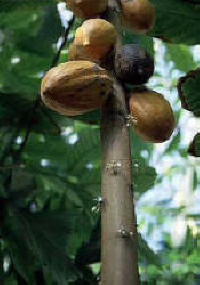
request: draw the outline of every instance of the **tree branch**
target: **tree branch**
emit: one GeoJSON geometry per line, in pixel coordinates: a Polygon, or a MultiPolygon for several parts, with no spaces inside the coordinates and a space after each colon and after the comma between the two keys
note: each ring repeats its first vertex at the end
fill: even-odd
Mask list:
{"type": "Polygon", "coordinates": [[[60,57],[61,52],[64,47],[67,43],[69,33],[70,29],[70,25],[71,27],[74,22],[75,17],[74,19],[73,17],[73,19],[70,23],[69,29],[68,27],[65,31],[65,32],[62,43],[61,44],[57,52],[52,61],[50,65],[50,68],[52,68],[57,65],[58,61],[60,57]]]}

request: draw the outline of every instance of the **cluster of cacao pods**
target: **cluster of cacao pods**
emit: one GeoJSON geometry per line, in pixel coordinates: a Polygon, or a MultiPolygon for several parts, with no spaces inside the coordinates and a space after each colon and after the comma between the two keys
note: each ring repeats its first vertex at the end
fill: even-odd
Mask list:
{"type": "MultiPolygon", "coordinates": [[[[92,18],[105,11],[107,7],[107,0],[67,0],[67,3],[77,16],[86,18],[81,27],[76,30],[73,43],[69,46],[68,53],[68,62],[63,63],[47,72],[42,81],[41,94],[43,102],[50,108],[57,111],[62,114],[70,116],[80,115],[92,110],[99,108],[112,92],[113,86],[113,78],[109,71],[101,67],[101,64],[108,55],[110,51],[113,51],[117,40],[117,34],[112,23],[100,18],[92,18]]],[[[128,95],[130,111],[130,117],[136,118],[137,123],[132,125],[134,130],[144,141],[158,142],[162,142],[169,139],[174,127],[174,120],[172,110],[168,101],[166,101],[162,95],[151,91],[143,92],[132,92],[128,95]]],[[[144,49],[135,44],[130,44],[123,46],[115,52],[115,59],[114,68],[115,76],[124,84],[138,85],[146,83],[153,74],[154,70],[154,62],[144,49]]],[[[152,18],[154,14],[152,6],[147,0],[121,0],[124,17],[131,22],[133,16],[139,23],[132,25],[137,31],[139,24],[143,31],[149,29],[153,23],[152,18]],[[151,15],[151,24],[147,24],[145,18],[145,13],[151,15]],[[142,3],[144,10],[142,10],[138,3],[142,3]],[[142,15],[140,19],[137,17],[137,13],[142,15]]]]}
{"type": "Polygon", "coordinates": [[[105,100],[112,89],[113,81],[107,70],[99,66],[101,61],[114,47],[116,40],[116,34],[114,26],[106,20],[100,19],[87,19],[76,31],[74,41],[69,48],[68,53],[68,62],[61,64],[47,72],[42,82],[41,93],[42,99],[48,107],[65,115],[72,116],[80,115],[100,107],[105,100]]]}
{"type": "MultiPolygon", "coordinates": [[[[131,28],[134,32],[145,33],[153,27],[155,19],[155,12],[154,5],[148,0],[120,0],[121,4],[122,12],[123,22],[127,27],[131,28]]],[[[78,17],[86,19],[93,18],[106,11],[108,4],[108,0],[66,0],[68,5],[75,14],[78,17]]]]}

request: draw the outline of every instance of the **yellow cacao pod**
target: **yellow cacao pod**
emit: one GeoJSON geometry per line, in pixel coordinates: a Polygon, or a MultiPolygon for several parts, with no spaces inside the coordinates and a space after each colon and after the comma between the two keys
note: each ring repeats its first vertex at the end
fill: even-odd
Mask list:
{"type": "Polygon", "coordinates": [[[83,22],[82,26],[77,29],[75,35],[74,44],[77,46],[82,46],[85,54],[89,56],[95,60],[99,60],[106,56],[107,53],[112,49],[115,44],[116,40],[116,33],[115,29],[113,25],[107,21],[102,19],[91,19],[83,22]]]}
{"type": "Polygon", "coordinates": [[[155,92],[149,91],[139,92],[131,93],[129,104],[130,110],[130,114],[133,120],[133,129],[144,141],[148,141],[158,143],[163,142],[169,139],[173,131],[175,123],[172,110],[169,102],[164,99],[163,95],[155,92]]]}
{"type": "Polygon", "coordinates": [[[83,46],[77,45],[73,43],[72,42],[69,46],[68,51],[68,61],[83,60],[90,60],[90,58],[86,57],[86,55],[84,53],[83,46]]]}
{"type": "Polygon", "coordinates": [[[86,60],[95,62],[99,63],[100,61],[95,59],[90,55],[89,54],[85,54],[84,47],[85,46],[80,45],[76,45],[74,42],[70,44],[68,50],[68,61],[69,61],[86,60]]]}
{"type": "Polygon", "coordinates": [[[62,63],[56,67],[49,70],[44,77],[42,81],[41,88],[41,96],[44,103],[51,109],[57,111],[63,115],[74,116],[79,115],[84,113],[99,108],[106,99],[108,94],[112,88],[112,80],[105,69],[101,68],[95,63],[88,61],[71,61],[64,63],[62,63]]]}
{"type": "Polygon", "coordinates": [[[106,9],[108,4],[108,0],[66,0],[67,3],[70,8],[75,14],[77,17],[84,18],[91,18],[105,11],[106,9]]]}
{"type": "Polygon", "coordinates": [[[140,33],[146,33],[149,29],[153,27],[155,19],[155,9],[153,4],[148,0],[121,0],[123,16],[124,16],[124,22],[129,28],[133,29],[133,31],[140,33]]]}

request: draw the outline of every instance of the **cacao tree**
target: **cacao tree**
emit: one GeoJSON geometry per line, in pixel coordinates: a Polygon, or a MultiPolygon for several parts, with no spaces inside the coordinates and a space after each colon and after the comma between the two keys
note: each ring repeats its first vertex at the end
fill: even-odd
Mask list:
{"type": "MultiPolygon", "coordinates": [[[[175,284],[199,284],[198,223],[199,210],[193,201],[192,211],[188,203],[194,194],[185,188],[193,189],[198,201],[199,178],[195,159],[187,154],[188,147],[190,155],[199,156],[198,133],[190,145],[198,129],[185,141],[186,134],[191,131],[191,125],[187,128],[187,121],[198,123],[198,79],[199,8],[198,1],[152,1],[147,11],[154,21],[144,21],[142,31],[146,34],[138,34],[137,28],[130,21],[131,15],[124,21],[123,10],[116,1],[109,1],[109,8],[105,14],[106,1],[102,1],[102,6],[98,8],[97,14],[102,13],[101,18],[113,24],[117,32],[117,43],[112,45],[112,36],[108,40],[108,49],[110,53],[104,58],[106,47],[102,47],[95,53],[92,47],[84,49],[80,45],[75,48],[73,38],[83,25],[83,20],[66,14],[68,8],[74,8],[56,1],[1,1],[0,2],[0,93],[1,97],[0,104],[1,111],[0,120],[1,147],[0,154],[0,217],[0,257],[1,261],[0,280],[2,284],[98,284],[100,279],[100,213],[102,213],[102,282],[109,284],[138,284],[137,251],[139,251],[140,284],[167,284],[171,282],[175,284]],[[101,76],[95,88],[99,92],[105,73],[108,80],[101,95],[102,113],[101,120],[99,109],[81,114],[80,105],[75,117],[59,115],[45,107],[40,99],[40,84],[45,72],[61,63],[71,60],[91,60],[91,55],[96,56],[92,61],[98,66],[101,59],[101,76]],[[144,94],[150,90],[164,95],[165,99],[171,102],[177,126],[170,140],[163,144],[154,144],[142,141],[137,134],[141,135],[141,129],[137,130],[136,109],[130,114],[128,103],[129,95],[144,94]],[[130,52],[124,52],[128,59],[124,61],[122,44],[136,47],[130,52]],[[145,87],[140,85],[145,83],[153,73],[152,59],[154,54],[155,68],[153,77],[145,87]],[[132,193],[137,207],[137,223],[134,219],[132,193]],[[140,60],[125,68],[132,57],[140,60]],[[186,177],[190,180],[182,186],[178,183],[186,177]],[[130,82],[128,72],[133,73],[135,82],[130,82]],[[185,229],[181,237],[176,228],[185,229]],[[181,77],[178,85],[180,100],[177,95],[177,81],[181,77]],[[144,66],[147,73],[138,73],[144,66]],[[182,106],[191,112],[181,110],[180,101],[182,106]],[[102,195],[99,193],[102,182],[102,195]],[[111,77],[113,85],[109,86],[111,77]],[[146,57],[149,64],[146,68],[146,57]],[[102,164],[100,159],[102,152],[102,164]],[[136,230],[138,224],[138,235],[136,230]]],[[[87,9],[87,14],[98,6],[94,5],[87,9]]],[[[127,6],[126,13],[131,14],[130,6],[127,6]]],[[[85,18],[78,12],[74,11],[77,16],[85,18]]],[[[89,106],[90,98],[84,108],[89,106]]],[[[88,14],[86,18],[94,18],[88,14]]],[[[149,126],[157,122],[153,121],[149,126]]]]}

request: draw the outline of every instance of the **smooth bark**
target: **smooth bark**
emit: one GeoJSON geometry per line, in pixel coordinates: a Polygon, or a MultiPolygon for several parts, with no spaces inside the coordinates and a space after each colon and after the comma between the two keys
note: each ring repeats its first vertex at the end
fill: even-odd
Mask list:
{"type": "Polygon", "coordinates": [[[126,125],[125,115],[126,116],[125,108],[124,91],[120,84],[114,78],[114,92],[102,109],[101,133],[102,151],[102,201],[101,224],[101,285],[134,285],[139,284],[138,264],[137,245],[137,230],[134,218],[134,213],[131,177],[131,163],[130,146],[129,129],[126,125]]]}
{"type": "MultiPolygon", "coordinates": [[[[114,76],[114,72],[111,70],[111,76],[113,76],[114,86],[112,94],[102,108],[101,127],[102,163],[102,183],[101,187],[102,195],[101,220],[101,285],[139,285],[137,239],[137,229],[134,212],[134,207],[132,187],[131,162],[129,127],[127,125],[127,112],[124,89],[114,76]]],[[[121,16],[115,12],[120,10],[119,0],[109,0],[109,10],[107,14],[107,19],[111,21],[115,26],[117,33],[117,42],[116,49],[120,48],[121,44],[122,27],[121,22],[121,16]]]]}

